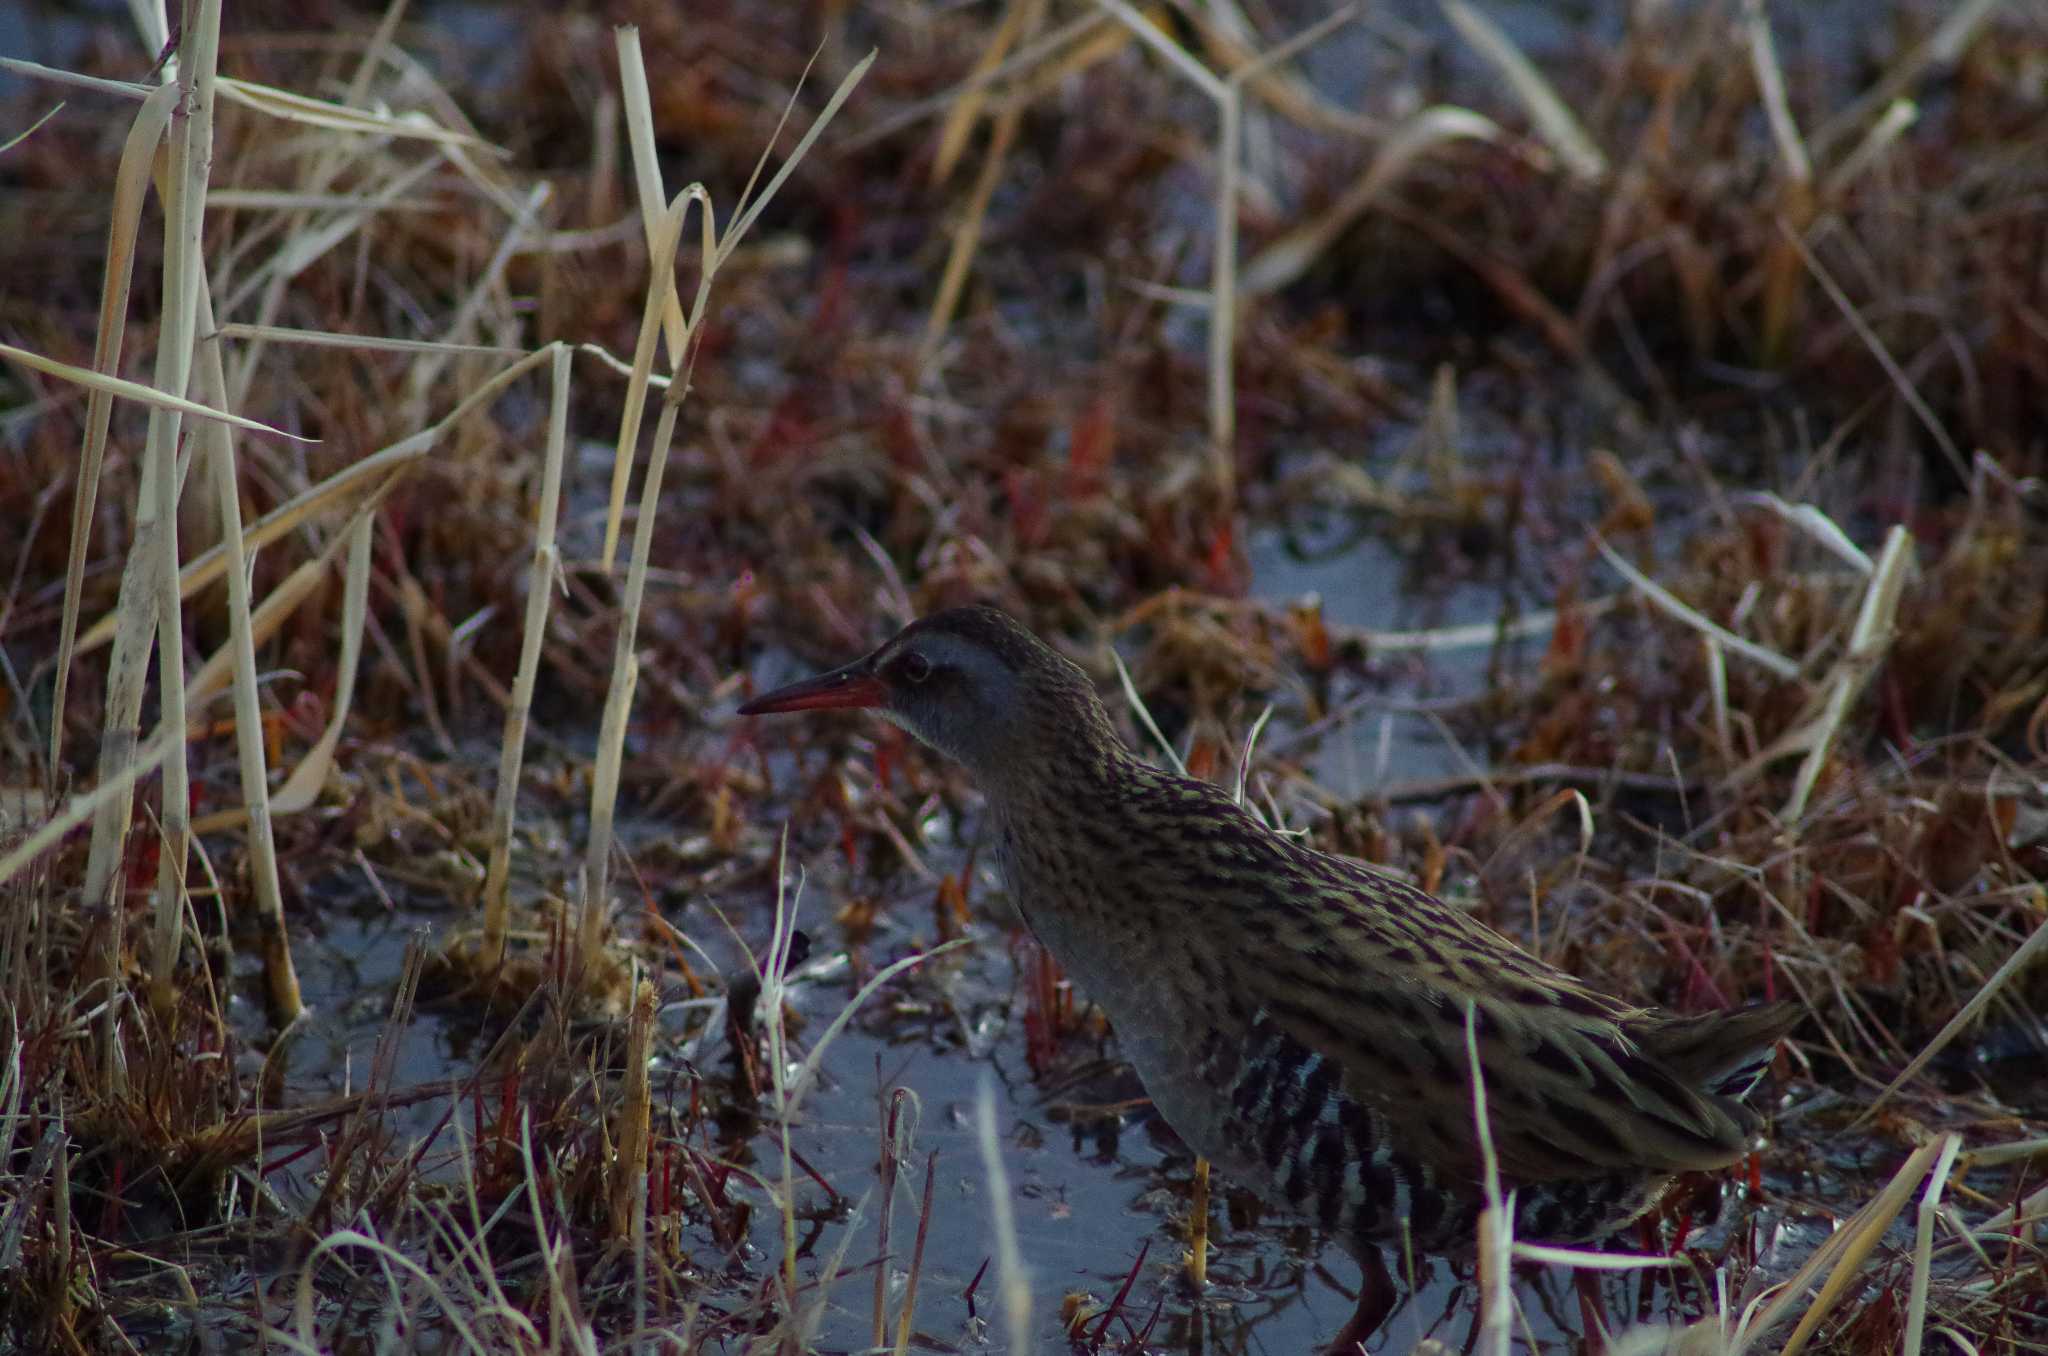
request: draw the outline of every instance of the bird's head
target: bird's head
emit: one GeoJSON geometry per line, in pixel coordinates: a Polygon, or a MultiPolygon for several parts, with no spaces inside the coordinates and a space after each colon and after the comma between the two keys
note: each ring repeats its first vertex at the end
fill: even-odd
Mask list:
{"type": "Polygon", "coordinates": [[[866,656],[834,670],[772,691],[739,707],[740,714],[749,716],[818,709],[872,708],[931,747],[965,765],[985,792],[997,794],[1063,754],[1104,742],[1119,748],[1107,717],[1085,673],[1003,613],[987,606],[947,609],[916,621],[866,656]]]}

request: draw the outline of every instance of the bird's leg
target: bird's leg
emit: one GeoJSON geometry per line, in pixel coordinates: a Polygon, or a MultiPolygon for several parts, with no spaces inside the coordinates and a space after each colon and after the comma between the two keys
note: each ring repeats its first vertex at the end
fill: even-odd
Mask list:
{"type": "Polygon", "coordinates": [[[1188,1278],[1198,1295],[1207,1285],[1207,1256],[1210,1197],[1210,1166],[1207,1158],[1197,1157],[1195,1162],[1192,1193],[1190,1231],[1190,1250],[1188,1262],[1188,1278]]]}
{"type": "Polygon", "coordinates": [[[1362,1272],[1358,1301],[1353,1313],[1326,1351],[1324,1356],[1359,1356],[1366,1342],[1386,1321],[1395,1307],[1398,1291],[1377,1248],[1366,1246],[1360,1253],[1362,1272]]]}

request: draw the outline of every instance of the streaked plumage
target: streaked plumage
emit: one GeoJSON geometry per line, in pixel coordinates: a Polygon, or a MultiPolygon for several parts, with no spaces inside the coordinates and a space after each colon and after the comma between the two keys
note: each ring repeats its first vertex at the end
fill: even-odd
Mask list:
{"type": "Polygon", "coordinates": [[[1190,1146],[1269,1200],[1313,1219],[1362,1254],[1406,1236],[1424,1250],[1468,1247],[1482,1200],[1464,1022],[1471,1006],[1503,1185],[1517,1191],[1517,1234],[1553,1242],[1591,1241],[1642,1213],[1676,1172],[1725,1166],[1749,1149],[1757,1121],[1739,1102],[1798,1013],[1786,1004],[1676,1020],[1603,996],[1423,890],[1271,832],[1217,788],[1143,763],[1119,741],[1087,675],[997,610],[964,607],[921,619],[862,660],[741,707],[752,714],[823,707],[871,706],[967,766],[991,806],[1006,880],[1029,926],[1090,999],[1102,1006],[1159,1112],[1190,1146]]]}

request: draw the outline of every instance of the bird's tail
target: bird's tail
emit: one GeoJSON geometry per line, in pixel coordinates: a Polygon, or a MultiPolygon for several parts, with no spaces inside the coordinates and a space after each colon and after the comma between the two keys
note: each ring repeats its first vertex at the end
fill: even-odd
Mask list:
{"type": "Polygon", "coordinates": [[[1739,1102],[1755,1088],[1774,1057],[1777,1042],[1791,1031],[1805,1013],[1799,1005],[1789,1002],[1774,1002],[1713,1014],[1667,1017],[1637,1036],[1642,1048],[1689,1085],[1713,1096],[1739,1102]]]}

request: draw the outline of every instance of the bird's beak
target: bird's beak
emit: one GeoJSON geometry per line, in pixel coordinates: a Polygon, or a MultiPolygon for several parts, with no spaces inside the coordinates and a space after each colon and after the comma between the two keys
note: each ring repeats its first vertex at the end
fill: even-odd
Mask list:
{"type": "Polygon", "coordinates": [[[740,715],[751,716],[816,709],[869,708],[884,705],[887,699],[886,685],[870,671],[867,658],[863,658],[838,669],[782,687],[748,702],[737,708],[740,715]]]}

